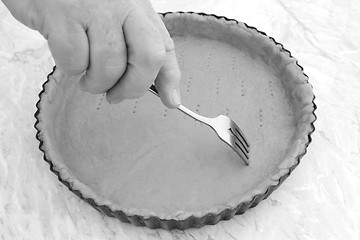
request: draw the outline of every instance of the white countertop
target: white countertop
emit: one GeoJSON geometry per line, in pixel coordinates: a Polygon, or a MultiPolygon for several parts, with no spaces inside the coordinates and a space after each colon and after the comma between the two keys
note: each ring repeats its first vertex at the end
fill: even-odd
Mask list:
{"type": "Polygon", "coordinates": [[[291,51],[305,70],[314,88],[316,99],[318,119],[315,124],[316,130],[312,136],[313,140],[300,164],[286,181],[266,200],[261,202],[256,208],[248,210],[244,215],[236,216],[231,221],[223,221],[216,225],[182,231],[153,230],[122,223],[115,219],[103,216],[73,194],[49,171],[49,166],[42,158],[42,154],[38,149],[38,142],[35,138],[34,115],[41,85],[54,64],[45,40],[36,32],[26,28],[15,20],[0,1],[0,240],[35,239],[74,239],[78,240],[107,239],[203,239],[208,240],[239,239],[336,240],[341,239],[360,240],[360,24],[360,2],[356,0],[333,1],[321,0],[308,1],[284,0],[255,1],[235,0],[220,1],[216,0],[153,0],[155,9],[160,12],[173,11],[189,11],[213,13],[246,22],[273,37],[291,51]]]}

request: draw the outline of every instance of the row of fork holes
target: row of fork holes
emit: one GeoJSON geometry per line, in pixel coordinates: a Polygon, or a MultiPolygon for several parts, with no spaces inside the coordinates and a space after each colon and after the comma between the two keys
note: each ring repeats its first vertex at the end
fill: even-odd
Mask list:
{"type": "MultiPolygon", "coordinates": [[[[137,106],[139,102],[137,99],[134,103],[132,111],[132,112],[134,115],[137,111],[137,106]]],[[[166,108],[164,108],[163,117],[167,117],[168,115],[168,109],[166,108]]],[[[200,105],[201,104],[197,104],[196,106],[196,110],[195,111],[199,113],[200,105]]]]}
{"type": "MultiPolygon", "coordinates": [[[[97,110],[101,110],[100,109],[105,97],[105,94],[103,94],[99,100],[99,101],[96,108],[97,110]]],[[[139,100],[135,100],[132,110],[132,112],[134,115],[137,111],[139,100]]],[[[165,107],[163,115],[165,117],[167,117],[168,111],[167,107],[166,109],[165,107]]],[[[197,104],[196,107],[195,111],[199,113],[200,109],[200,104],[197,104]]]]}
{"type": "MultiPolygon", "coordinates": [[[[209,49],[209,51],[206,55],[204,61],[207,68],[210,68],[212,62],[212,58],[213,54],[209,49]]],[[[236,76],[236,70],[238,66],[239,68],[238,61],[238,60],[236,56],[232,56],[231,64],[231,68],[235,76],[236,76]]],[[[177,55],[180,68],[182,68],[184,64],[184,51],[182,48],[179,53],[177,55]]],[[[270,80],[269,79],[268,84],[270,95],[270,97],[274,97],[272,81],[270,80]]],[[[244,84],[244,79],[242,79],[241,82],[241,96],[245,96],[246,92],[246,90],[244,84]]],[[[216,94],[218,95],[220,92],[220,80],[219,76],[216,80],[216,94]]],[[[188,79],[186,91],[190,92],[192,78],[191,75],[188,79]]]]}
{"type": "MultiPolygon", "coordinates": [[[[134,114],[137,112],[137,106],[139,101],[137,99],[134,103],[132,111],[133,115],[134,114]]],[[[201,105],[199,104],[197,104],[195,108],[195,112],[200,113],[201,105]]],[[[167,117],[168,115],[168,109],[166,108],[164,108],[163,117],[167,117]]],[[[222,114],[229,115],[230,110],[227,107],[225,113],[222,114]]]]}
{"type": "Polygon", "coordinates": [[[99,101],[97,105],[97,108],[95,109],[100,110],[100,108],[104,100],[105,96],[105,94],[102,94],[99,101]]]}
{"type": "MultiPolygon", "coordinates": [[[[260,108],[258,116],[259,118],[259,127],[262,128],[263,126],[263,110],[261,109],[260,108]]],[[[137,112],[137,108],[139,101],[140,100],[136,100],[134,103],[132,111],[133,115],[134,114],[137,112]]],[[[105,95],[104,93],[101,97],[97,107],[97,110],[100,110],[100,108],[105,97],[105,95]]],[[[229,108],[225,108],[225,110],[222,114],[229,116],[230,114],[230,110],[229,108]]],[[[201,105],[199,104],[197,104],[195,110],[198,114],[200,111],[201,105]]],[[[168,109],[166,107],[164,110],[163,117],[167,117],[168,113],[168,109]]]]}
{"type": "MultiPolygon", "coordinates": [[[[259,127],[263,127],[263,112],[261,108],[259,111],[259,127]]],[[[132,111],[132,112],[134,115],[137,111],[139,100],[136,100],[134,103],[132,111]]],[[[105,95],[104,93],[101,97],[97,106],[97,110],[100,110],[100,108],[105,97],[105,95]]],[[[230,114],[230,110],[229,108],[225,108],[224,112],[222,114],[229,116],[230,114]]],[[[200,104],[197,104],[195,110],[198,114],[200,112],[201,106],[200,104]]],[[[166,117],[167,117],[168,113],[168,109],[166,107],[164,110],[163,116],[166,117]]],[[[270,88],[271,95],[273,96],[272,89],[270,88]]]]}
{"type": "MultiPolygon", "coordinates": [[[[182,68],[184,64],[184,50],[180,50],[180,51],[177,55],[180,68],[182,68]]],[[[205,64],[207,68],[210,68],[212,61],[212,57],[213,55],[210,51],[206,56],[205,60],[205,64]]],[[[215,92],[218,96],[220,94],[221,86],[221,78],[217,76],[216,81],[215,92]]],[[[231,68],[235,75],[236,75],[237,62],[237,58],[233,55],[231,62],[231,68]]],[[[189,76],[187,80],[188,80],[186,84],[186,91],[188,94],[191,90],[192,83],[193,77],[189,76]]],[[[268,83],[268,89],[270,93],[270,96],[273,97],[274,96],[273,89],[273,85],[271,80],[269,80],[268,83]]],[[[241,82],[241,96],[245,97],[246,91],[244,84],[244,79],[242,79],[241,82]]],[[[262,110],[259,110],[259,127],[263,127],[263,117],[262,110]]],[[[133,115],[137,112],[137,107],[139,102],[137,99],[134,103],[132,111],[133,115]]],[[[105,97],[105,93],[101,97],[96,110],[100,110],[100,108],[105,97]]],[[[222,114],[229,116],[230,115],[230,111],[227,107],[222,114]]],[[[168,109],[165,108],[164,110],[163,117],[167,117],[168,113],[168,109]]],[[[195,110],[195,111],[199,113],[200,111],[200,104],[197,104],[195,110]]]]}
{"type": "MultiPolygon", "coordinates": [[[[258,115],[259,127],[262,128],[264,123],[263,118],[263,111],[264,110],[260,109],[258,115]]],[[[132,112],[134,115],[137,111],[139,100],[135,100],[132,111],[132,112]]],[[[97,110],[100,110],[100,108],[105,97],[105,95],[104,93],[101,97],[97,107],[97,110]]],[[[230,114],[230,109],[226,107],[222,114],[229,116],[230,114]]],[[[169,109],[165,108],[163,113],[163,117],[167,117],[168,115],[168,110],[169,109]]],[[[195,110],[198,114],[200,111],[201,105],[199,104],[197,104],[195,110]]]]}
{"type": "MultiPolygon", "coordinates": [[[[220,83],[221,85],[221,79],[218,77],[216,80],[216,94],[218,95],[220,92],[220,87],[221,89],[220,83]]],[[[191,89],[191,85],[192,77],[190,76],[189,75],[186,87],[186,92],[188,92],[189,93],[191,89]]],[[[268,83],[270,95],[272,97],[274,96],[273,91],[272,81],[270,80],[268,83]]],[[[105,97],[105,94],[102,94],[102,95],[97,106],[97,110],[100,110],[100,108],[105,97]]],[[[241,96],[245,96],[244,83],[243,79],[241,82],[241,96]]],[[[135,101],[133,108],[133,113],[136,113],[136,109],[137,107],[138,101],[135,101]]],[[[196,111],[198,112],[199,110],[200,105],[198,103],[196,111]]]]}
{"type": "MultiPolygon", "coordinates": [[[[263,126],[263,111],[261,108],[259,111],[259,127],[262,128],[263,126]]],[[[134,103],[132,111],[132,112],[134,115],[137,111],[137,106],[139,102],[137,99],[134,103]]],[[[102,97],[101,97],[97,107],[97,110],[99,110],[105,97],[105,94],[103,94],[102,97]]],[[[230,110],[229,108],[225,108],[225,110],[222,114],[229,116],[230,114],[230,110]]],[[[199,104],[197,104],[195,110],[198,114],[200,111],[200,109],[201,105],[199,104]]],[[[166,107],[164,110],[163,117],[167,117],[168,113],[168,109],[166,107]]]]}

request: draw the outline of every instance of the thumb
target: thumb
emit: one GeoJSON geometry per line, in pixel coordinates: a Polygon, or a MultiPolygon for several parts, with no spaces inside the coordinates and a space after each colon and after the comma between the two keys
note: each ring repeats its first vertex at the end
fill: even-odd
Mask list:
{"type": "Polygon", "coordinates": [[[173,41],[170,37],[166,41],[169,43],[165,43],[166,47],[166,57],[164,63],[161,68],[159,72],[155,81],[155,85],[159,93],[160,98],[164,105],[170,108],[177,108],[181,104],[181,100],[179,88],[179,84],[181,76],[175,53],[175,49],[173,41]]]}

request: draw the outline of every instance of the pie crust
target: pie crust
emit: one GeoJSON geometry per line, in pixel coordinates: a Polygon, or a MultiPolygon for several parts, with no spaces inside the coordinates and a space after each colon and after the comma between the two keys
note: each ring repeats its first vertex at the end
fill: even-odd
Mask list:
{"type": "Polygon", "coordinates": [[[220,114],[229,115],[241,128],[251,144],[250,165],[246,167],[231,149],[221,142],[212,131],[178,111],[166,109],[157,98],[149,94],[138,100],[127,100],[117,105],[111,105],[106,102],[104,95],[95,95],[83,92],[78,87],[79,77],[67,78],[54,69],[43,86],[37,105],[36,120],[37,138],[40,142],[39,148],[44,154],[44,159],[50,164],[50,168],[69,189],[96,209],[107,215],[138,226],[168,229],[184,229],[216,223],[242,213],[265,199],[288,177],[300,161],[310,143],[316,117],[313,91],[301,66],[281,44],[256,29],[238,21],[204,13],[162,13],[163,20],[175,42],[177,56],[182,73],[181,90],[184,105],[205,116],[214,117],[220,114]]]}

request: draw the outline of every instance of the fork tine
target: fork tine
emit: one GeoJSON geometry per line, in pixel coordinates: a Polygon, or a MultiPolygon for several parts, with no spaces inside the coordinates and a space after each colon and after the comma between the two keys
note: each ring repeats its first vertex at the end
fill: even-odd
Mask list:
{"type": "Polygon", "coordinates": [[[243,149],[239,143],[238,144],[237,139],[235,139],[234,144],[233,143],[231,147],[234,149],[234,150],[240,157],[245,163],[247,165],[249,165],[249,157],[245,150],[243,150],[243,149]]]}
{"type": "MultiPolygon", "coordinates": [[[[249,153],[249,148],[241,136],[237,136],[237,134],[233,134],[236,140],[235,141],[244,152],[245,154],[248,153],[249,153]]],[[[232,133],[234,132],[232,131],[231,131],[232,133]]]]}
{"type": "Polygon", "coordinates": [[[244,147],[242,142],[241,142],[237,139],[235,137],[235,141],[234,142],[237,147],[242,153],[246,158],[247,159],[249,159],[249,155],[248,157],[249,152],[247,148],[244,147]]]}
{"type": "Polygon", "coordinates": [[[250,147],[250,145],[245,136],[245,135],[235,123],[234,122],[235,130],[240,136],[248,148],[250,147]]]}
{"type": "Polygon", "coordinates": [[[250,145],[245,137],[245,136],[237,125],[232,120],[231,122],[231,126],[229,130],[233,136],[234,140],[233,148],[243,160],[248,166],[249,164],[249,151],[250,145]]]}
{"type": "Polygon", "coordinates": [[[234,129],[235,134],[234,134],[241,143],[243,144],[244,148],[246,148],[247,152],[249,152],[248,149],[249,147],[250,149],[250,145],[245,136],[238,126],[233,122],[232,126],[234,129]]]}

